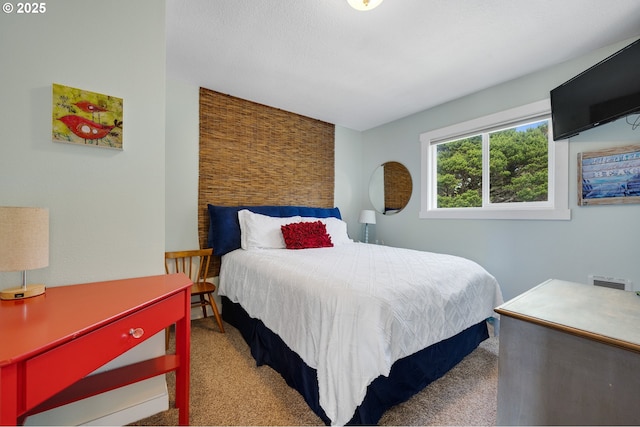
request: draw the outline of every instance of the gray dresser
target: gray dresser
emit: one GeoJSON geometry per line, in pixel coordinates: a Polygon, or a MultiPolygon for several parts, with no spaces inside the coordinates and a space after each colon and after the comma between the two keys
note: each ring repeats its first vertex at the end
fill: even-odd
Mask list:
{"type": "Polygon", "coordinates": [[[549,280],[503,304],[495,310],[501,315],[497,420],[498,425],[640,425],[640,297],[636,293],[558,280],[549,280]]]}

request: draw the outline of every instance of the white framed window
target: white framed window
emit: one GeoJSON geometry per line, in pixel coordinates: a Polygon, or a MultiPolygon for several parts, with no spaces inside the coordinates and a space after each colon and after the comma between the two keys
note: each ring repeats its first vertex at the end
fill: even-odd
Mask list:
{"type": "Polygon", "coordinates": [[[553,141],[550,105],[549,99],[530,104],[421,134],[421,205],[420,218],[469,219],[518,219],[569,220],[568,195],[568,140],[553,141]]]}

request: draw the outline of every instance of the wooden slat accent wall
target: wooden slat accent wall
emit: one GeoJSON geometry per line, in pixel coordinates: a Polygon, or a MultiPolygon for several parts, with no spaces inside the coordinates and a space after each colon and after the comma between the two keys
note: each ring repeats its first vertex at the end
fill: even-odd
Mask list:
{"type": "MultiPolygon", "coordinates": [[[[334,142],[335,126],[331,124],[216,92],[200,87],[200,141],[199,164],[198,229],[201,248],[207,247],[208,219],[207,204],[226,206],[249,205],[299,205],[321,207],[334,207],[334,142]]],[[[215,272],[220,267],[216,259],[215,272]]]]}

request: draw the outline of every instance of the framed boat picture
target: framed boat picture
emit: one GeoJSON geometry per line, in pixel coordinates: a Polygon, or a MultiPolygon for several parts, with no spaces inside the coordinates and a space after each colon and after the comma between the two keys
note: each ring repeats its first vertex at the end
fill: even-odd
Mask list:
{"type": "Polygon", "coordinates": [[[52,141],[74,144],[123,150],[123,99],[54,83],[52,89],[52,141]]]}
{"type": "Polygon", "coordinates": [[[592,205],[640,203],[640,145],[625,146],[580,153],[578,155],[578,206],[592,205]]]}

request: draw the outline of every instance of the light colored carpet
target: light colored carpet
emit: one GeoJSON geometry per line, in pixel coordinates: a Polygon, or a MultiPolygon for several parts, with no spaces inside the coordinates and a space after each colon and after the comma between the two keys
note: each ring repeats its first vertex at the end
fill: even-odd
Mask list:
{"type": "MultiPolygon", "coordinates": [[[[237,329],[225,323],[226,334],[220,334],[214,320],[209,319],[192,320],[190,424],[195,425],[268,425],[279,426],[324,425],[321,421],[308,407],[299,393],[287,385],[280,375],[268,366],[257,367],[246,344],[237,329]]],[[[496,411],[498,362],[498,339],[493,336],[444,376],[407,401],[392,408],[385,413],[380,421],[379,425],[496,425],[496,411]]],[[[175,408],[139,421],[136,425],[178,425],[178,412],[175,408]]],[[[171,407],[174,402],[174,374],[167,374],[171,407]]]]}

